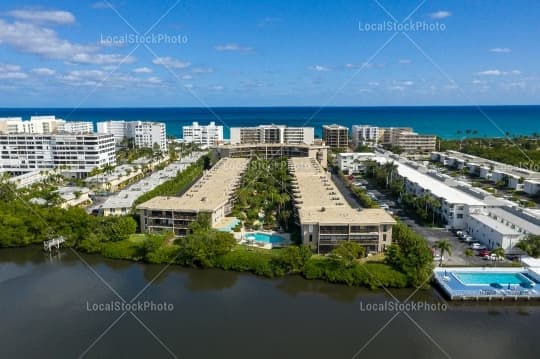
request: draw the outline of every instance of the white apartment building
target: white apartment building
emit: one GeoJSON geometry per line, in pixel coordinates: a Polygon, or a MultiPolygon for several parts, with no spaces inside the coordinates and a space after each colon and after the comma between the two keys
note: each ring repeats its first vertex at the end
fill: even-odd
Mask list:
{"type": "Polygon", "coordinates": [[[0,135],[0,172],[23,173],[39,170],[59,168],[67,175],[78,178],[84,178],[94,167],[100,167],[106,164],[114,165],[116,160],[115,155],[114,136],[109,134],[92,134],[16,134],[0,135]]]}
{"type": "Polygon", "coordinates": [[[361,145],[376,145],[379,141],[380,132],[379,127],[368,125],[352,125],[352,142],[355,147],[361,145]]]}
{"type": "Polygon", "coordinates": [[[63,133],[93,133],[93,123],[91,122],[73,121],[67,121],[59,124],[58,128],[58,132],[63,133]]]}
{"type": "Polygon", "coordinates": [[[164,123],[156,122],[130,121],[132,122],[120,121],[107,121],[105,122],[98,122],[97,127],[98,133],[106,133],[113,134],[117,144],[121,143],[126,138],[133,139],[136,147],[140,148],[144,147],[153,148],[157,144],[162,152],[167,152],[166,127],[164,123]]]}
{"type": "Polygon", "coordinates": [[[256,127],[234,127],[230,129],[230,142],[232,145],[239,144],[308,144],[310,145],[314,143],[314,127],[290,127],[283,125],[261,125],[256,127]]]}
{"type": "Polygon", "coordinates": [[[219,125],[218,127],[213,121],[208,125],[201,125],[197,122],[193,122],[191,126],[182,126],[183,140],[187,143],[195,143],[201,146],[205,146],[207,147],[214,146],[223,141],[223,126],[219,125]]]}
{"type": "Polygon", "coordinates": [[[396,178],[401,179],[407,192],[417,197],[429,195],[438,200],[441,206],[435,210],[437,214],[446,221],[448,228],[466,230],[474,239],[481,242],[491,249],[501,247],[507,252],[513,250],[517,242],[530,234],[540,235],[540,217],[531,211],[518,208],[515,203],[502,199],[497,198],[485,191],[455,180],[449,176],[438,173],[414,162],[400,159],[395,156],[380,156],[375,159],[381,164],[391,160],[397,165],[396,178]]]}
{"type": "Polygon", "coordinates": [[[371,152],[359,153],[361,152],[348,153],[344,152],[337,155],[337,164],[340,170],[344,173],[348,174],[359,173],[363,171],[364,167],[364,162],[371,159],[371,160],[375,159],[376,154],[371,152]]]}
{"type": "Polygon", "coordinates": [[[55,116],[31,116],[30,121],[23,121],[21,117],[0,118],[0,133],[7,134],[23,133],[34,134],[42,134],[53,133],[57,131],[59,126],[65,122],[64,120],[55,118],[55,116]]]}

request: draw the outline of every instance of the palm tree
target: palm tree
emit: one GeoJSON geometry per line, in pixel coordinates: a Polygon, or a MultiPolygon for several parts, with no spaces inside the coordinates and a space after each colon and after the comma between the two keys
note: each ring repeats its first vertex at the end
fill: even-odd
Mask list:
{"type": "Polygon", "coordinates": [[[386,162],[383,166],[383,172],[385,176],[386,186],[387,190],[388,188],[395,171],[398,167],[399,166],[392,161],[388,162],[386,162]]]}
{"type": "Polygon", "coordinates": [[[451,255],[451,246],[448,240],[444,239],[436,242],[435,245],[436,248],[439,249],[440,253],[440,259],[439,266],[442,266],[442,262],[444,254],[446,253],[449,255],[451,255]]]}

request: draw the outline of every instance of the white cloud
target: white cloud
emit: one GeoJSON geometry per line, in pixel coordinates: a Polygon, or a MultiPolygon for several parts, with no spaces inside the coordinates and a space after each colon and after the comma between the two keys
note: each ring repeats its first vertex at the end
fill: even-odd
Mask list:
{"type": "Polygon", "coordinates": [[[411,86],[415,83],[412,81],[403,81],[399,83],[402,85],[405,86],[411,86]]]}
{"type": "Polygon", "coordinates": [[[192,89],[194,87],[193,84],[186,84],[185,83],[184,88],[188,89],[192,89]]]}
{"type": "Polygon", "coordinates": [[[104,1],[99,1],[92,4],[91,7],[95,9],[107,9],[111,7],[104,1]]]}
{"type": "Polygon", "coordinates": [[[132,71],[135,73],[144,73],[148,74],[149,73],[153,73],[153,70],[147,67],[139,67],[141,68],[137,68],[132,71]]]}
{"type": "Polygon", "coordinates": [[[153,84],[161,84],[162,82],[162,80],[157,77],[151,77],[146,80],[148,82],[146,83],[153,84]]]}
{"type": "Polygon", "coordinates": [[[374,65],[368,62],[365,62],[361,64],[355,64],[349,63],[345,64],[345,68],[351,69],[358,68],[358,69],[363,68],[370,68],[374,65]]]}
{"type": "Polygon", "coordinates": [[[131,56],[124,60],[124,56],[109,54],[100,54],[95,52],[99,49],[93,46],[72,43],[59,37],[57,33],[52,29],[39,26],[35,24],[18,22],[10,23],[0,19],[0,44],[6,44],[11,46],[22,52],[33,54],[49,59],[62,60],[74,63],[99,64],[115,64],[133,62],[135,59],[131,56]]]}
{"type": "Polygon", "coordinates": [[[215,50],[223,52],[223,51],[238,52],[248,52],[254,49],[247,47],[243,47],[236,43],[228,43],[226,44],[218,45],[214,47],[215,50]]]}
{"type": "Polygon", "coordinates": [[[181,77],[183,78],[181,79],[186,80],[190,80],[194,77],[190,75],[185,75],[181,77]]]}
{"type": "Polygon", "coordinates": [[[330,68],[323,66],[319,65],[316,65],[308,67],[309,70],[311,70],[319,72],[325,72],[330,71],[330,68]]]}
{"type": "Polygon", "coordinates": [[[451,16],[452,14],[451,12],[447,11],[445,11],[442,10],[429,14],[432,19],[441,19],[446,18],[451,16]]]}
{"type": "Polygon", "coordinates": [[[171,68],[176,68],[180,69],[185,68],[191,66],[191,63],[182,61],[171,57],[158,57],[153,60],[154,65],[160,65],[171,68]]]}
{"type": "Polygon", "coordinates": [[[472,83],[476,85],[486,84],[487,82],[488,81],[480,80],[473,80],[472,83]]]}
{"type": "Polygon", "coordinates": [[[388,87],[389,90],[396,91],[404,91],[405,89],[405,87],[401,86],[392,86],[388,87]]]}
{"type": "Polygon", "coordinates": [[[493,48],[489,50],[492,52],[497,53],[508,53],[512,51],[510,48],[493,48]]]}
{"type": "Polygon", "coordinates": [[[4,65],[0,64],[0,79],[25,79],[29,76],[27,74],[21,71],[21,67],[17,65],[12,65],[8,64],[4,65]]]}
{"type": "Polygon", "coordinates": [[[100,54],[84,53],[80,53],[73,56],[69,61],[78,63],[91,64],[96,64],[100,65],[105,64],[126,64],[135,62],[135,57],[113,54],[100,54]]]}
{"type": "Polygon", "coordinates": [[[224,86],[218,85],[214,85],[216,86],[212,86],[211,85],[210,90],[216,91],[220,91],[224,90],[224,86]]]}
{"type": "Polygon", "coordinates": [[[368,82],[368,85],[373,86],[375,87],[380,85],[380,84],[379,82],[371,81],[373,82],[368,82]]]}
{"type": "Polygon", "coordinates": [[[490,69],[492,70],[487,70],[475,73],[477,74],[475,75],[486,76],[497,76],[514,75],[518,75],[522,73],[518,70],[513,70],[509,72],[507,72],[495,69],[490,69]]]}
{"type": "Polygon", "coordinates": [[[213,73],[214,71],[214,69],[212,68],[208,68],[196,67],[198,68],[193,68],[192,71],[194,73],[202,74],[203,73],[213,73]]]}
{"type": "Polygon", "coordinates": [[[35,68],[31,70],[31,72],[37,75],[42,76],[52,76],[56,74],[56,71],[52,69],[43,67],[44,68],[35,68]]]}
{"type": "Polygon", "coordinates": [[[400,64],[410,64],[412,61],[409,59],[401,59],[397,62],[400,64]]]}
{"type": "Polygon", "coordinates": [[[37,23],[51,23],[64,25],[65,24],[71,24],[75,22],[75,17],[72,13],[65,11],[51,11],[29,10],[15,10],[8,12],[8,15],[16,19],[26,21],[37,23]]]}

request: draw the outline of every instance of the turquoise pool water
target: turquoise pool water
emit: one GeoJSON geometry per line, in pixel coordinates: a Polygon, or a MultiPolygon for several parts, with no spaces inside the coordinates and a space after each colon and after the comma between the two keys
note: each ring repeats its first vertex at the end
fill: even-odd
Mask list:
{"type": "Polygon", "coordinates": [[[459,272],[457,273],[453,273],[454,276],[465,285],[489,285],[493,283],[497,283],[503,285],[518,285],[522,283],[532,283],[525,276],[520,273],[498,273],[494,272],[488,273],[464,272],[459,272]]]}
{"type": "Polygon", "coordinates": [[[250,233],[245,235],[245,239],[258,241],[259,242],[275,244],[281,243],[285,240],[282,237],[259,232],[253,232],[255,233],[250,233]]]}

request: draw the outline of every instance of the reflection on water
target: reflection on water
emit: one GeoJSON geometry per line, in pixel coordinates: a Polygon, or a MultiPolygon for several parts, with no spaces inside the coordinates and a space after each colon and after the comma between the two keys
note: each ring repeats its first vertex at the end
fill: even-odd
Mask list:
{"type": "MultiPolygon", "coordinates": [[[[441,303],[444,299],[433,289],[417,291],[410,289],[384,291],[342,286],[319,281],[307,281],[298,276],[275,279],[260,278],[249,274],[212,270],[203,270],[109,260],[96,255],[80,255],[101,278],[96,275],[70,249],[64,249],[57,255],[50,256],[37,247],[33,248],[0,250],[0,338],[0,358],[76,358],[118,318],[119,312],[91,312],[86,309],[88,304],[108,303],[118,299],[108,285],[127,301],[143,291],[138,300],[170,303],[175,306],[172,312],[141,312],[136,314],[147,327],[180,358],[224,357],[229,358],[350,358],[372,338],[396,313],[383,311],[373,312],[360,310],[361,304],[383,304],[396,298],[403,302],[412,295],[411,302],[441,303]]],[[[496,358],[539,358],[540,350],[534,345],[540,322],[540,303],[493,302],[489,303],[452,302],[444,312],[410,311],[410,319],[404,314],[398,314],[362,352],[358,357],[398,358],[445,358],[438,346],[455,358],[485,357],[496,358]],[[436,341],[436,346],[424,333],[436,341]]],[[[92,347],[84,358],[130,357],[135,358],[168,358],[172,357],[135,318],[128,313],[92,347]]]]}

